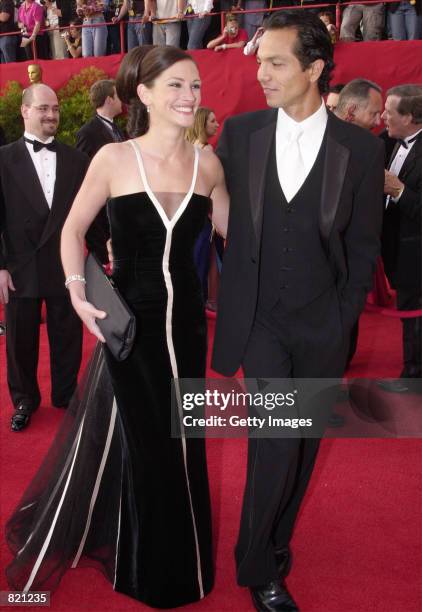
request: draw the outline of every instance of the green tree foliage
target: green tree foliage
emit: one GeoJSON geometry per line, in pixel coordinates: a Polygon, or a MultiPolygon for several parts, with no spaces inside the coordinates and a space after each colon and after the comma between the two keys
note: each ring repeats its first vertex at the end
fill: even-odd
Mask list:
{"type": "Polygon", "coordinates": [[[83,69],[69,80],[68,83],[57,92],[61,110],[58,137],[60,141],[73,146],[76,141],[76,134],[80,127],[92,117],[93,111],[89,98],[89,92],[90,88],[96,81],[109,78],[105,72],[95,67],[91,66],[83,69]]]}
{"type": "MultiPolygon", "coordinates": [[[[89,98],[89,91],[92,84],[101,79],[110,78],[105,72],[92,66],[83,69],[69,80],[67,84],[58,90],[57,94],[60,106],[60,122],[58,134],[59,140],[74,147],[76,140],[76,134],[80,127],[92,117],[93,111],[89,98]]],[[[18,139],[23,134],[23,123],[20,110],[22,95],[22,87],[17,81],[9,81],[0,92],[0,124],[5,132],[7,143],[18,139]]],[[[124,128],[124,120],[119,120],[119,125],[124,128]]]]}
{"type": "Polygon", "coordinates": [[[20,111],[23,87],[16,81],[8,81],[1,92],[0,99],[0,124],[4,131],[8,143],[18,139],[22,135],[23,129],[23,122],[20,111]]]}

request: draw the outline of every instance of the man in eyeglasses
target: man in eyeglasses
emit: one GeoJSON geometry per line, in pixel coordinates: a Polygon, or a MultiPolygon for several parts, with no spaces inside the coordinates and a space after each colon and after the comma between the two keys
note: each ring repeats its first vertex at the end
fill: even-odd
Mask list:
{"type": "Polygon", "coordinates": [[[12,431],[20,431],[28,426],[32,414],[42,402],[37,377],[39,342],[39,330],[42,302],[46,303],[51,372],[51,400],[55,407],[66,408],[75,388],[81,359],[82,337],[81,324],[73,309],[64,285],[64,277],[60,259],[60,234],[70,207],[84,177],[89,160],[84,154],[54,140],[59,124],[59,106],[55,91],[43,84],[34,84],[24,91],[21,109],[25,130],[22,139],[0,148],[0,302],[5,304],[7,330],[6,335],[7,373],[9,390],[14,407],[11,425],[12,431]]]}

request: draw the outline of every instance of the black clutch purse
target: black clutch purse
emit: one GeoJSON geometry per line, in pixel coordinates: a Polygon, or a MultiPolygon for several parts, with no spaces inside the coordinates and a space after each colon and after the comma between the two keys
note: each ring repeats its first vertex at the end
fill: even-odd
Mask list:
{"type": "Polygon", "coordinates": [[[96,321],[106,341],[107,346],[117,361],[122,361],[128,357],[133,345],[136,332],[136,319],[110,278],[106,275],[100,262],[91,252],[86,259],[85,264],[86,294],[87,300],[93,304],[97,309],[105,311],[108,316],[104,319],[97,319],[96,321]]]}

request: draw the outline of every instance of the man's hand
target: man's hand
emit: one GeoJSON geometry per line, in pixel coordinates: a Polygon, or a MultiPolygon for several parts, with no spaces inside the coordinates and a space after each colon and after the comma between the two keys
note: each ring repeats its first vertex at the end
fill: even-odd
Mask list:
{"type": "Polygon", "coordinates": [[[396,199],[401,193],[404,188],[404,184],[399,180],[397,176],[386,170],[385,171],[384,193],[396,199]]]}
{"type": "Polygon", "coordinates": [[[7,270],[3,269],[4,270],[0,270],[0,304],[7,304],[9,300],[9,290],[15,291],[15,287],[14,287],[11,276],[7,270]]]}
{"type": "Polygon", "coordinates": [[[27,47],[33,41],[29,38],[22,38],[21,42],[20,47],[23,48],[27,47]]]}

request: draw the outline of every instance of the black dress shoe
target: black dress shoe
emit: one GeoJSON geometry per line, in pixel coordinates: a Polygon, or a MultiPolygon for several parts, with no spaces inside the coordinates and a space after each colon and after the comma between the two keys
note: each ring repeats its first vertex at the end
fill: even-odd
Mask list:
{"type": "Polygon", "coordinates": [[[289,546],[285,546],[275,551],[276,561],[280,579],[285,579],[290,572],[292,564],[292,556],[291,551],[289,546]]]}
{"type": "Polygon", "coordinates": [[[21,431],[26,428],[29,424],[31,415],[33,411],[30,407],[23,404],[21,404],[15,408],[15,412],[12,417],[11,422],[11,430],[15,432],[21,431]]]}
{"type": "Polygon", "coordinates": [[[250,588],[252,599],[256,609],[261,612],[298,612],[299,608],[288,591],[285,585],[275,581],[272,581],[262,586],[250,588]]]}
{"type": "Polygon", "coordinates": [[[393,393],[405,393],[409,392],[409,386],[404,380],[400,379],[391,379],[387,380],[378,380],[376,384],[385,391],[393,393]]]}

